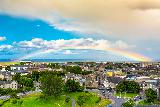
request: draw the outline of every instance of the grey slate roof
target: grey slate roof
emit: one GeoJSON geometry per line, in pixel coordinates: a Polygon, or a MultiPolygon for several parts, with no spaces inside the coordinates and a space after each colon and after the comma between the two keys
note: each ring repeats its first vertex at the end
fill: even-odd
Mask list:
{"type": "Polygon", "coordinates": [[[123,78],[118,77],[107,77],[108,82],[115,83],[113,84],[117,84],[124,79],[121,79],[123,78]]]}
{"type": "Polygon", "coordinates": [[[13,82],[11,81],[0,81],[0,85],[7,84],[11,84],[13,82]]]}

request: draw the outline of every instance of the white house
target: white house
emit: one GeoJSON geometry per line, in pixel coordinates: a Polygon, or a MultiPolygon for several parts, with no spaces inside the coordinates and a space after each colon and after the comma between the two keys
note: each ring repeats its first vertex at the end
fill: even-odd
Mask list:
{"type": "Polygon", "coordinates": [[[1,72],[0,75],[0,79],[2,80],[6,79],[7,81],[11,81],[12,79],[12,74],[9,72],[1,72]]]}
{"type": "Polygon", "coordinates": [[[30,67],[26,65],[13,65],[9,68],[12,68],[10,69],[14,71],[15,70],[20,70],[18,71],[22,70],[26,70],[30,67]]]}
{"type": "Polygon", "coordinates": [[[5,89],[10,88],[14,90],[17,90],[18,86],[18,83],[15,81],[0,81],[0,88],[1,88],[5,89]]]}

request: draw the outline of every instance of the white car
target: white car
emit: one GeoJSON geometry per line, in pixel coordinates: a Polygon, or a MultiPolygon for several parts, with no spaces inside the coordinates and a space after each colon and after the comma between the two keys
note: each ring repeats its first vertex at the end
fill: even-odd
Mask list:
{"type": "Polygon", "coordinates": [[[116,97],[119,99],[122,97],[118,96],[116,97]]]}

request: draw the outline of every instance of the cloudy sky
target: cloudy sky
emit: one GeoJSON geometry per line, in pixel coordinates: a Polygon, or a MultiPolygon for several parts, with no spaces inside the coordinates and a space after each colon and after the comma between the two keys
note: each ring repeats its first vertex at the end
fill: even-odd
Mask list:
{"type": "Polygon", "coordinates": [[[18,60],[39,58],[43,59],[79,59],[94,60],[119,61],[147,61],[156,60],[160,59],[160,46],[160,1],[158,0],[37,0],[0,0],[0,59],[16,59],[18,60]]]}

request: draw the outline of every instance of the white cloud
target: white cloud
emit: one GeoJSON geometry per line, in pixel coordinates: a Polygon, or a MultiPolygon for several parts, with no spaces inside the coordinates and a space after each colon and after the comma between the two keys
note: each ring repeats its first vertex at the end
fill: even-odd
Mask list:
{"type": "Polygon", "coordinates": [[[73,52],[70,50],[66,50],[62,53],[66,55],[79,54],[74,52],[73,52]]]}
{"type": "Polygon", "coordinates": [[[6,37],[2,37],[1,35],[0,40],[1,41],[7,40],[6,39],[6,37]]]}
{"type": "Polygon", "coordinates": [[[86,38],[75,39],[63,40],[65,39],[53,40],[44,40],[40,38],[35,38],[30,41],[23,41],[16,43],[13,44],[20,49],[24,49],[22,48],[26,49],[24,50],[33,49],[33,50],[30,55],[29,53],[28,55],[21,58],[20,57],[20,61],[22,59],[30,58],[41,55],[41,57],[44,53],[45,55],[50,53],[64,51],[62,54],[74,54],[76,53],[69,51],[72,50],[90,50],[105,51],[118,55],[124,56],[124,57],[132,59],[138,61],[149,61],[153,60],[143,55],[136,53],[130,51],[137,46],[133,45],[130,45],[120,40],[113,42],[103,39],[97,40],[90,38],[84,39],[86,38]]]}
{"type": "Polygon", "coordinates": [[[152,48],[148,48],[150,47],[146,48],[147,51],[152,51],[152,48]]]}
{"type": "Polygon", "coordinates": [[[113,38],[133,41],[150,39],[159,40],[160,30],[159,32],[160,24],[160,1],[158,0],[102,0],[37,0],[1,0],[0,7],[0,12],[3,13],[12,15],[17,16],[26,17],[32,19],[40,19],[45,21],[56,28],[68,31],[72,31],[81,32],[87,34],[98,33],[108,37],[108,35],[113,38]]]}
{"type": "Polygon", "coordinates": [[[10,45],[0,45],[0,51],[2,51],[6,49],[10,49],[14,47],[10,45]]]}
{"type": "MultiPolygon", "coordinates": [[[[128,49],[132,49],[133,47],[133,45],[130,45],[120,40],[115,42],[109,42],[111,41],[100,39],[102,40],[95,40],[91,38],[85,39],[83,38],[77,39],[63,40],[65,39],[55,40],[51,40],[49,41],[38,38],[35,38],[30,41],[22,41],[18,43],[14,43],[17,45],[22,48],[29,48],[44,49],[44,50],[47,49],[64,50],[62,49],[91,49],[104,50],[112,48],[119,49],[127,50],[128,49]]],[[[65,54],[71,53],[71,51],[70,50],[66,50],[65,54]]]]}

